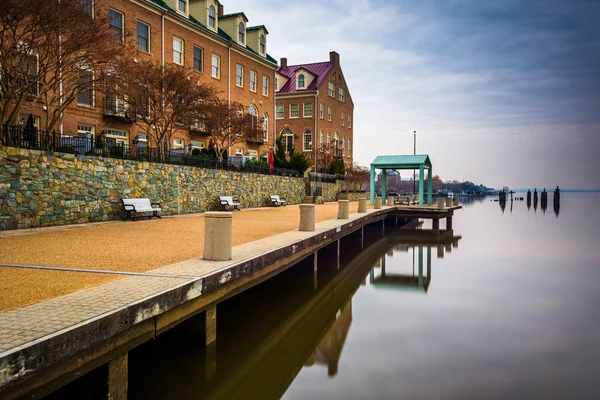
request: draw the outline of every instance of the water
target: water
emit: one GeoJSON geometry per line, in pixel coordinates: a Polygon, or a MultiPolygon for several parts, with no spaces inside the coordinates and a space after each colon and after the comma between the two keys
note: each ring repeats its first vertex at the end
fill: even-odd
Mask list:
{"type": "MultiPolygon", "coordinates": [[[[468,203],[454,215],[454,238],[441,246],[425,244],[425,240],[389,235],[382,239],[380,226],[370,229],[363,252],[359,252],[361,239],[353,236],[343,241],[344,256],[338,271],[337,262],[327,250],[321,252],[316,288],[311,264],[308,260],[283,274],[218,306],[217,349],[207,351],[202,345],[203,319],[200,315],[130,352],[130,399],[168,398],[251,399],[354,399],[578,398],[600,398],[600,240],[599,194],[563,193],[560,212],[555,215],[550,194],[549,210],[528,208],[526,202],[507,203],[504,210],[489,198],[468,203]]],[[[432,227],[426,221],[423,230],[432,227]]]]}

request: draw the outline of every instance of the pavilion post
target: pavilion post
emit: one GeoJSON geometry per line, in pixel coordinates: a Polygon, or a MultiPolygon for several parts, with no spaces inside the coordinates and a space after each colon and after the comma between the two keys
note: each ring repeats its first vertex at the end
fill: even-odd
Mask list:
{"type": "Polygon", "coordinates": [[[433,185],[432,184],[433,175],[432,171],[432,167],[430,167],[428,171],[428,205],[432,205],[432,189],[433,185]]]}
{"type": "Polygon", "coordinates": [[[381,179],[382,203],[385,204],[386,204],[387,196],[387,184],[386,179],[387,181],[387,176],[386,169],[382,169],[382,173],[381,174],[382,178],[381,179]]]}
{"type": "Polygon", "coordinates": [[[419,206],[423,206],[424,183],[424,168],[423,164],[421,164],[419,169],[420,173],[419,178],[419,206]]]}
{"type": "Polygon", "coordinates": [[[370,204],[374,204],[375,190],[375,169],[374,165],[371,164],[370,171],[370,204]]]}

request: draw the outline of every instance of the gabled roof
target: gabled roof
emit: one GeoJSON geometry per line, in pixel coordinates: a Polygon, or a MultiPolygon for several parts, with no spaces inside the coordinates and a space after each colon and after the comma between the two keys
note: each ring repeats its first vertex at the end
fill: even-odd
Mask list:
{"type": "Polygon", "coordinates": [[[432,165],[428,155],[387,155],[385,156],[377,156],[375,160],[371,164],[371,166],[379,169],[383,168],[398,169],[417,169],[422,165],[431,169],[432,165]]]}
{"type": "Polygon", "coordinates": [[[248,22],[248,19],[243,12],[239,12],[235,13],[225,14],[218,17],[220,19],[218,20],[224,19],[241,16],[244,18],[245,22],[248,22]]]}
{"type": "Polygon", "coordinates": [[[312,91],[318,90],[322,85],[333,68],[334,64],[330,62],[320,62],[322,63],[303,64],[284,67],[278,67],[277,72],[289,78],[288,82],[279,90],[278,94],[285,93],[312,91]],[[296,90],[296,71],[299,69],[304,69],[315,75],[315,78],[307,88],[300,90],[296,90]]]}
{"type": "Polygon", "coordinates": [[[249,31],[257,30],[262,29],[268,34],[269,33],[267,29],[264,25],[257,25],[259,26],[255,26],[247,27],[246,30],[249,31]]]}

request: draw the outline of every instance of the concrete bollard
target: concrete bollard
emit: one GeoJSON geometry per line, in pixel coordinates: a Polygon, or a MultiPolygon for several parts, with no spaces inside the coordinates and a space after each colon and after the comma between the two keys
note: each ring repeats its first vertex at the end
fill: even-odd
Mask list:
{"type": "Polygon", "coordinates": [[[458,197],[454,197],[453,200],[453,206],[459,206],[459,199],[458,197]]]}
{"type": "Polygon", "coordinates": [[[438,205],[438,209],[443,209],[444,207],[444,198],[439,198],[437,199],[438,205]]]}
{"type": "Polygon", "coordinates": [[[375,197],[374,200],[374,209],[381,209],[382,205],[382,198],[380,197],[375,197]]]}
{"type": "Polygon", "coordinates": [[[204,251],[203,256],[204,260],[217,261],[231,260],[232,256],[232,212],[206,212],[204,215],[205,230],[204,235],[204,251]]]}
{"type": "Polygon", "coordinates": [[[310,232],[315,231],[315,204],[300,204],[300,214],[299,231],[308,231],[310,232]]]}
{"type": "Polygon", "coordinates": [[[387,196],[387,198],[386,205],[389,206],[394,206],[394,202],[395,198],[394,196],[387,196]]]}
{"type": "Polygon", "coordinates": [[[349,201],[347,200],[338,200],[339,208],[338,210],[338,214],[337,218],[340,219],[349,219],[349,201]]]}
{"type": "Polygon", "coordinates": [[[450,208],[451,206],[452,208],[453,202],[453,198],[448,197],[447,199],[446,197],[446,207],[450,208]]]}
{"type": "Polygon", "coordinates": [[[367,199],[362,198],[364,199],[358,199],[358,213],[366,213],[367,211],[367,199]]]}

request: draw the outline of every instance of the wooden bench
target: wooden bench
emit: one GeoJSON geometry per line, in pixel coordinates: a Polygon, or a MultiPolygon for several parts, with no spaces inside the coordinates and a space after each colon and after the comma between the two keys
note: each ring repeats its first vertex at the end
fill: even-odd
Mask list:
{"type": "Polygon", "coordinates": [[[231,210],[235,210],[242,211],[238,208],[241,204],[239,200],[235,199],[231,196],[217,196],[219,202],[221,206],[221,210],[224,211],[231,210]]]}
{"type": "Polygon", "coordinates": [[[160,218],[162,217],[158,214],[162,211],[160,204],[156,203],[151,203],[148,198],[135,198],[127,199],[123,198],[122,201],[123,208],[126,213],[126,217],[122,220],[130,219],[134,221],[138,213],[152,212],[152,215],[147,216],[150,218],[155,217],[160,218]]]}
{"type": "Polygon", "coordinates": [[[275,206],[283,206],[287,205],[287,201],[285,199],[281,198],[277,195],[271,195],[270,197],[272,205],[275,206]]]}

